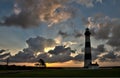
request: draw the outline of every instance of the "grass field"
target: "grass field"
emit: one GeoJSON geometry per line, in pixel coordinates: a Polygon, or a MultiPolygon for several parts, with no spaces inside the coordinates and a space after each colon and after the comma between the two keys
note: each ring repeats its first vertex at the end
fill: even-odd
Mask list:
{"type": "Polygon", "coordinates": [[[120,68],[116,68],[118,69],[103,69],[93,70],[89,70],[85,69],[87,70],[83,69],[47,69],[33,70],[24,70],[22,71],[23,70],[18,71],[20,70],[14,71],[16,70],[12,71],[13,70],[0,71],[0,77],[120,77],[120,68]]]}

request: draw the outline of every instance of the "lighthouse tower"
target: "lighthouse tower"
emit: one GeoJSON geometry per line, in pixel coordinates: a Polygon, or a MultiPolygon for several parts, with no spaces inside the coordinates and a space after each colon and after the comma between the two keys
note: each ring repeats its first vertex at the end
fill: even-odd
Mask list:
{"type": "Polygon", "coordinates": [[[91,45],[90,38],[91,32],[90,34],[89,28],[86,28],[86,30],[84,34],[85,34],[85,49],[84,62],[84,68],[89,68],[90,67],[92,63],[91,52],[91,45]]]}

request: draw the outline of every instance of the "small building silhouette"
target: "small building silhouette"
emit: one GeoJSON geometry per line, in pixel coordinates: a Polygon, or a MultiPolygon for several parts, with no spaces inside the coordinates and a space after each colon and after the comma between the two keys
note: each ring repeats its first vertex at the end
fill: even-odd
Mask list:
{"type": "Polygon", "coordinates": [[[95,64],[91,64],[89,65],[89,69],[98,69],[99,67],[98,63],[96,62],[95,64]]]}

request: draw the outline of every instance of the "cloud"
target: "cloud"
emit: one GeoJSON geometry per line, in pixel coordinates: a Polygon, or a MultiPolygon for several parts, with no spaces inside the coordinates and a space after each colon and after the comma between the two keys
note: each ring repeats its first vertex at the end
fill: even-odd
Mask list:
{"type": "Polygon", "coordinates": [[[47,52],[39,52],[39,53],[36,57],[33,52],[29,51],[26,51],[30,49],[28,49],[23,51],[19,51],[16,55],[10,57],[10,61],[13,62],[36,62],[40,59],[43,59],[45,62],[50,63],[60,62],[64,62],[72,60],[76,60],[77,59],[73,59],[75,58],[71,56],[71,53],[76,53],[72,51],[71,48],[63,46],[56,46],[54,49],[47,52]]]}
{"type": "Polygon", "coordinates": [[[29,48],[34,51],[35,51],[39,52],[37,51],[44,52],[44,48],[47,47],[52,47],[56,45],[56,42],[54,40],[50,39],[46,39],[42,37],[37,36],[36,38],[30,38],[25,42],[28,44],[28,48],[29,48]]]}
{"type": "Polygon", "coordinates": [[[50,63],[61,62],[65,62],[73,59],[74,58],[70,56],[70,55],[62,53],[62,54],[53,55],[49,56],[48,53],[43,53],[45,54],[40,54],[37,59],[41,59],[41,57],[44,61],[45,59],[45,62],[50,63]]]}
{"type": "Polygon", "coordinates": [[[84,59],[84,55],[83,54],[79,54],[74,57],[74,61],[83,61],[84,59]]]}
{"type": "Polygon", "coordinates": [[[48,51],[48,53],[41,54],[37,57],[40,59],[41,58],[45,60],[47,62],[65,62],[71,60],[73,60],[73,57],[71,56],[72,50],[71,52],[71,48],[67,47],[65,49],[65,46],[57,46],[53,49],[55,50],[52,50],[48,51]]]}
{"type": "MultiPolygon", "coordinates": [[[[108,52],[105,46],[105,44],[100,44],[99,46],[98,44],[96,48],[92,47],[91,48],[92,59],[93,61],[97,60],[100,56],[101,55],[107,52],[108,52]]],[[[85,50],[86,49],[82,48],[82,52],[85,52],[85,50]]]]}
{"type": "Polygon", "coordinates": [[[24,0],[15,0],[15,2],[13,10],[13,14],[9,15],[11,16],[6,16],[3,21],[4,22],[0,22],[1,25],[10,26],[19,26],[23,28],[34,27],[38,26],[39,25],[44,22],[48,24],[48,26],[50,26],[54,24],[58,23],[62,21],[64,21],[68,19],[72,16],[72,12],[74,12],[65,6],[64,5],[65,2],[68,2],[64,0],[60,1],[62,0],[46,0],[48,1],[44,0],[28,0],[30,1],[24,0]]]}
{"type": "Polygon", "coordinates": [[[67,37],[71,37],[72,36],[76,38],[78,38],[84,35],[80,32],[81,31],[75,30],[74,31],[69,33],[65,32],[64,32],[60,30],[58,33],[58,35],[62,36],[63,39],[67,37]]]}
{"type": "Polygon", "coordinates": [[[84,6],[89,7],[94,7],[94,2],[98,3],[102,3],[104,1],[102,0],[76,0],[76,2],[84,6]]]}
{"type": "Polygon", "coordinates": [[[39,26],[40,25],[42,24],[40,23],[47,23],[48,27],[50,27],[54,25],[55,24],[57,24],[67,20],[76,16],[77,10],[75,7],[71,6],[71,4],[69,3],[75,2],[79,4],[80,5],[82,5],[88,7],[93,7],[95,2],[98,3],[102,3],[102,0],[51,0],[53,1],[49,0],[28,0],[30,1],[24,0],[15,0],[13,9],[13,13],[11,15],[9,14],[6,16],[4,18],[0,23],[1,26],[16,26],[24,28],[35,27],[39,26]]]}
{"type": "Polygon", "coordinates": [[[92,48],[93,52],[94,50],[97,55],[98,55],[104,52],[106,52],[106,49],[104,44],[101,44],[96,47],[98,48],[92,48]]]}
{"type": "Polygon", "coordinates": [[[65,62],[69,61],[73,59],[74,58],[69,55],[65,54],[60,54],[62,55],[54,55],[50,58],[49,58],[48,62],[50,59],[50,62],[65,62]]]}
{"type": "Polygon", "coordinates": [[[24,28],[26,28],[30,26],[30,27],[35,25],[35,26],[39,24],[39,20],[38,15],[39,15],[37,11],[38,8],[34,9],[33,7],[35,7],[35,4],[32,0],[29,1],[29,2],[25,0],[20,0],[22,1],[16,0],[15,5],[14,3],[14,8],[13,9],[14,13],[9,16],[8,16],[3,19],[6,19],[2,21],[5,21],[1,24],[3,25],[10,26],[20,26],[24,28]],[[31,3],[33,2],[33,4],[31,3]]]}
{"type": "Polygon", "coordinates": [[[92,48],[92,59],[95,60],[99,58],[99,54],[100,55],[107,52],[107,51],[104,44],[101,44],[96,47],[98,48],[92,48]]]}
{"type": "Polygon", "coordinates": [[[35,56],[34,57],[33,53],[29,53],[20,51],[21,52],[19,52],[15,55],[10,57],[10,62],[34,62],[35,56]]]}
{"type": "Polygon", "coordinates": [[[86,25],[89,27],[92,34],[92,38],[93,37],[97,40],[103,41],[106,42],[102,45],[100,45],[95,49],[96,48],[92,48],[93,50],[93,59],[100,58],[100,61],[113,61],[117,60],[115,61],[119,60],[119,55],[116,55],[116,53],[120,51],[120,39],[119,41],[120,37],[119,35],[120,33],[119,31],[120,27],[120,19],[118,18],[112,18],[103,14],[96,14],[96,15],[89,17],[88,18],[83,20],[83,21],[85,20],[86,25]],[[99,55],[104,54],[104,52],[106,53],[105,50],[104,44],[105,45],[111,46],[111,50],[112,48],[113,52],[106,51],[108,52],[107,54],[103,55],[103,57],[98,57],[99,55]]]}
{"type": "Polygon", "coordinates": [[[62,36],[58,36],[54,39],[57,44],[61,44],[63,39],[62,36]]]}
{"type": "Polygon", "coordinates": [[[119,62],[120,60],[120,55],[114,53],[116,52],[112,51],[108,53],[99,58],[99,61],[103,62],[107,61],[108,62],[117,62],[115,61],[119,62]]]}
{"type": "Polygon", "coordinates": [[[58,35],[60,35],[64,38],[70,35],[67,34],[69,33],[64,32],[60,30],[58,33],[58,35]]]}
{"type": "MultiPolygon", "coordinates": [[[[95,24],[91,25],[91,27],[92,27],[94,32],[96,33],[95,36],[96,39],[108,39],[111,32],[112,26],[113,28],[113,23],[115,23],[111,20],[113,19],[108,16],[103,16],[105,15],[101,16],[103,15],[98,15],[97,17],[96,15],[94,19],[93,17],[94,21],[95,22],[91,22],[95,24]]],[[[90,25],[90,24],[89,23],[89,25],[90,25]]]]}
{"type": "Polygon", "coordinates": [[[119,48],[120,46],[120,39],[119,41],[120,38],[119,33],[120,35],[120,30],[119,32],[120,26],[120,19],[112,19],[112,23],[111,26],[112,26],[109,39],[108,40],[107,44],[111,45],[113,47],[117,47],[115,48],[120,50],[119,48]]]}
{"type": "MultiPolygon", "coordinates": [[[[77,53],[72,50],[71,49],[70,47],[60,46],[56,46],[54,50],[51,50],[48,52],[51,56],[48,57],[47,55],[46,61],[51,62],[64,62],[72,60],[75,61],[83,61],[83,54],[77,54],[77,55],[73,57],[73,56],[70,55],[73,54],[77,53]]],[[[45,54],[43,58],[44,60],[45,58],[45,54]]]]}
{"type": "Polygon", "coordinates": [[[7,50],[1,49],[0,52],[1,53],[5,52],[7,50]]]}
{"type": "Polygon", "coordinates": [[[88,17],[87,21],[83,23],[87,23],[85,24],[89,27],[93,37],[98,40],[102,40],[105,41],[105,44],[109,45],[115,49],[119,51],[120,51],[119,46],[120,48],[120,39],[119,41],[120,37],[119,35],[120,33],[119,31],[120,27],[120,19],[118,18],[110,18],[110,17],[103,14],[99,14],[101,13],[97,14],[91,17],[88,17]]]}
{"type": "Polygon", "coordinates": [[[27,13],[22,12],[18,15],[16,15],[14,14],[10,16],[5,18],[4,23],[3,21],[2,25],[11,26],[21,26],[23,28],[32,27],[33,26],[37,26],[39,23],[38,18],[36,18],[36,15],[31,15],[29,12],[27,13]]]}
{"type": "Polygon", "coordinates": [[[74,30],[74,34],[75,38],[79,38],[80,37],[84,35],[79,31],[75,30],[74,30]]]}
{"type": "Polygon", "coordinates": [[[55,41],[51,39],[47,39],[43,37],[38,36],[35,38],[30,38],[27,40],[26,41],[27,45],[28,43],[28,48],[23,50],[23,51],[27,51],[40,52],[44,52],[44,49],[47,47],[55,47],[53,46],[57,45],[55,41]]]}
{"type": "Polygon", "coordinates": [[[1,49],[0,52],[0,61],[3,61],[7,58],[11,56],[10,52],[6,52],[9,50],[1,49]]]}
{"type": "Polygon", "coordinates": [[[0,54],[0,59],[3,59],[7,57],[8,56],[10,56],[10,53],[5,53],[1,55],[0,54]]]}
{"type": "Polygon", "coordinates": [[[70,56],[71,51],[70,53],[71,49],[72,48],[67,47],[69,48],[65,48],[65,46],[56,46],[54,50],[50,50],[48,53],[52,54],[57,55],[61,53],[61,54],[64,53],[62,54],[67,53],[69,53],[70,56]]]}
{"type": "Polygon", "coordinates": [[[26,40],[27,46],[28,44],[28,47],[23,49],[24,50],[17,53],[17,54],[11,57],[11,61],[14,62],[33,62],[34,61],[35,62],[36,61],[36,57],[37,57],[39,53],[45,53],[44,49],[47,47],[53,47],[57,44],[56,43],[55,41],[51,39],[47,39],[42,37],[37,36],[36,38],[28,38],[30,39],[26,40]]]}

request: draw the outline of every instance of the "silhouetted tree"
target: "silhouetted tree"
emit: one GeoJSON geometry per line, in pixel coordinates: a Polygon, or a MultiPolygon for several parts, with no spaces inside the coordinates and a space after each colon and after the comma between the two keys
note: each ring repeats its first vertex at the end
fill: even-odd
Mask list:
{"type": "Polygon", "coordinates": [[[37,62],[39,62],[41,66],[46,68],[46,65],[43,59],[39,59],[39,61],[37,62]]]}
{"type": "Polygon", "coordinates": [[[37,67],[42,67],[46,68],[46,65],[43,59],[39,59],[38,61],[39,62],[34,65],[37,67]]]}
{"type": "Polygon", "coordinates": [[[9,57],[11,56],[10,52],[6,52],[10,49],[5,50],[3,49],[1,50],[0,51],[0,60],[6,62],[6,65],[8,65],[9,61],[9,57]],[[6,59],[3,59],[4,58],[6,59]]]}

